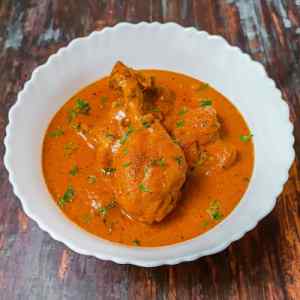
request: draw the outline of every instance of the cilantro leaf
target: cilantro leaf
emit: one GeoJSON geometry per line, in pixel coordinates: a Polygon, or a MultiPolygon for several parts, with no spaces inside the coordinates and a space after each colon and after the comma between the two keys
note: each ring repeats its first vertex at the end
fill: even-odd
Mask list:
{"type": "Polygon", "coordinates": [[[209,84],[207,83],[203,83],[205,82],[201,83],[199,87],[197,89],[198,91],[202,91],[208,88],[209,86],[209,84]]]}
{"type": "Polygon", "coordinates": [[[139,240],[137,239],[133,240],[132,243],[136,246],[140,246],[141,244],[139,240]]]}
{"type": "Polygon", "coordinates": [[[107,103],[108,99],[108,97],[103,95],[103,96],[100,97],[100,101],[102,105],[105,105],[107,103]]]}
{"type": "Polygon", "coordinates": [[[151,160],[151,165],[154,166],[158,166],[162,167],[166,165],[165,159],[164,158],[161,158],[157,159],[151,160]]]}
{"type": "Polygon", "coordinates": [[[58,203],[61,207],[65,207],[63,206],[67,203],[73,202],[72,201],[75,195],[75,193],[73,188],[70,184],[67,189],[63,195],[63,196],[59,198],[58,203]]]}
{"type": "Polygon", "coordinates": [[[183,156],[178,156],[174,157],[174,158],[178,165],[181,165],[183,161],[183,156]]]}
{"type": "Polygon", "coordinates": [[[92,184],[96,183],[97,177],[94,175],[89,175],[87,178],[88,183],[92,184]]]}
{"type": "Polygon", "coordinates": [[[121,145],[125,144],[128,139],[131,133],[132,134],[134,132],[134,128],[130,125],[128,128],[127,132],[125,132],[125,133],[121,139],[120,138],[120,143],[121,145]]]}
{"type": "Polygon", "coordinates": [[[147,128],[151,127],[151,126],[150,122],[146,120],[142,120],[142,123],[143,127],[147,129],[147,128]]]}
{"type": "Polygon", "coordinates": [[[223,215],[220,210],[220,205],[218,201],[216,200],[215,200],[211,202],[209,208],[208,207],[207,212],[213,220],[218,221],[222,219],[223,217],[223,215]]]}
{"type": "Polygon", "coordinates": [[[76,176],[77,175],[79,170],[77,165],[74,165],[69,172],[70,175],[72,176],[76,176]]]}
{"type": "Polygon", "coordinates": [[[139,183],[139,190],[143,192],[151,192],[149,191],[151,190],[146,187],[145,186],[142,182],[140,185],[139,183]]]}
{"type": "Polygon", "coordinates": [[[154,108],[150,109],[150,112],[160,112],[161,110],[157,107],[152,107],[154,108]]]}
{"type": "Polygon", "coordinates": [[[212,100],[208,99],[204,99],[200,101],[199,105],[202,107],[207,107],[212,106],[212,100]]]}
{"type": "Polygon", "coordinates": [[[74,109],[77,113],[82,114],[88,114],[90,110],[90,106],[88,102],[82,99],[77,99],[75,104],[74,109]]]}
{"type": "Polygon", "coordinates": [[[178,113],[179,116],[181,116],[185,115],[188,111],[188,110],[185,106],[183,107],[182,107],[180,111],[178,113]]]}
{"type": "Polygon", "coordinates": [[[63,130],[58,128],[59,129],[54,130],[50,132],[49,131],[49,136],[52,137],[59,137],[63,135],[64,135],[64,131],[63,130]]]}
{"type": "Polygon", "coordinates": [[[73,121],[78,115],[79,114],[83,114],[85,115],[89,114],[90,110],[90,106],[88,102],[82,99],[77,99],[74,106],[68,113],[68,118],[69,122],[73,121]]]}
{"type": "Polygon", "coordinates": [[[184,127],[185,123],[185,121],[184,120],[180,120],[176,122],[176,126],[177,128],[181,128],[184,127]]]}
{"type": "Polygon", "coordinates": [[[103,174],[107,176],[111,175],[116,172],[116,168],[110,167],[105,167],[107,168],[102,168],[101,171],[103,174]]]}
{"type": "Polygon", "coordinates": [[[77,144],[73,143],[74,142],[70,142],[64,145],[64,153],[66,157],[68,157],[75,152],[78,148],[77,144]]]}
{"type": "Polygon", "coordinates": [[[240,139],[242,142],[246,142],[250,141],[253,136],[253,134],[249,133],[251,134],[246,135],[242,135],[241,134],[240,139]]]}
{"type": "Polygon", "coordinates": [[[122,165],[124,168],[128,168],[131,164],[131,162],[127,162],[122,165]]]}

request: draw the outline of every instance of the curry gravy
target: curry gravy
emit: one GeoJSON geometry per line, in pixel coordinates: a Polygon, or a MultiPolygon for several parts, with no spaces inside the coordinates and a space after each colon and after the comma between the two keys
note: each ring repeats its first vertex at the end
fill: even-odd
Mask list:
{"type": "MultiPolygon", "coordinates": [[[[110,89],[108,83],[108,78],[101,79],[80,91],[64,104],[51,121],[44,140],[42,162],[45,179],[49,190],[53,198],[60,206],[64,214],[71,220],[85,230],[102,238],[119,243],[138,246],[154,246],[169,245],[190,239],[206,232],[227,217],[240,201],[247,188],[252,173],[254,161],[254,149],[249,130],[245,121],[237,109],[223,96],[211,87],[193,78],[184,75],[166,71],[154,70],[145,70],[144,74],[154,76],[156,84],[171,91],[175,101],[172,106],[175,115],[183,107],[189,108],[192,99],[212,106],[216,109],[221,125],[221,134],[223,140],[232,144],[237,150],[238,156],[236,161],[230,168],[219,170],[212,174],[208,174],[196,168],[188,174],[188,178],[184,186],[181,199],[174,211],[161,222],[152,225],[148,225],[132,220],[121,212],[114,197],[110,184],[105,177],[101,176],[101,172],[95,161],[95,150],[88,146],[78,131],[82,123],[87,128],[92,127],[96,122],[105,125],[110,111],[119,107],[119,96],[110,89]],[[78,99],[82,99],[89,105],[87,113],[72,115],[78,99]]],[[[163,99],[156,99],[156,104],[158,108],[162,105],[167,105],[163,99]]]]}

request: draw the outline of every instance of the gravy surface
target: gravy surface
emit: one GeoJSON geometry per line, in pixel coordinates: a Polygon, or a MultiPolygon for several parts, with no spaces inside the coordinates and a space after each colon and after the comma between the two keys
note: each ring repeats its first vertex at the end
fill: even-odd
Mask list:
{"type": "Polygon", "coordinates": [[[249,130],[245,121],[239,112],[226,98],[211,87],[197,80],[187,76],[167,71],[153,70],[144,70],[144,74],[153,76],[157,85],[167,89],[174,101],[171,105],[162,96],[155,101],[158,108],[169,105],[174,114],[178,114],[183,107],[190,108],[191,100],[213,106],[216,110],[222,127],[221,131],[222,139],[232,144],[237,150],[238,155],[236,161],[231,167],[213,172],[205,172],[201,166],[191,171],[184,186],[181,199],[174,211],[161,222],[150,225],[144,224],[131,219],[123,214],[115,202],[111,186],[105,177],[101,176],[101,172],[95,163],[95,152],[78,132],[79,126],[91,127],[96,123],[105,126],[113,109],[118,113],[119,95],[109,88],[108,78],[101,79],[80,91],[68,101],[56,114],[50,124],[44,140],[43,151],[43,171],[48,188],[55,201],[59,204],[64,214],[75,223],[87,231],[100,237],[115,242],[136,246],[155,246],[168,245],[187,240],[195,237],[206,232],[220,222],[229,215],[239,202],[246,190],[252,173],[254,161],[254,151],[249,130]],[[83,99],[89,103],[89,113],[76,115],[76,122],[70,122],[70,112],[78,99],[83,99]],[[62,196],[65,201],[61,206],[62,196]]]}

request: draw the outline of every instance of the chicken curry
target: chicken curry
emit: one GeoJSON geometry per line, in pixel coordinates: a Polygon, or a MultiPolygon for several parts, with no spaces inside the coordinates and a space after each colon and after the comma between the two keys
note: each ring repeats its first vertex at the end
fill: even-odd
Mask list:
{"type": "Polygon", "coordinates": [[[235,107],[223,96],[206,83],[184,75],[172,72],[159,70],[134,70],[118,61],[109,76],[94,83],[80,91],[67,102],[56,114],[50,124],[44,140],[43,151],[43,169],[46,183],[51,194],[64,213],[75,223],[89,232],[108,240],[134,246],[155,246],[168,245],[187,240],[206,232],[224,219],[237,205],[247,188],[252,172],[254,161],[254,154],[252,136],[244,119],[235,107]]]}

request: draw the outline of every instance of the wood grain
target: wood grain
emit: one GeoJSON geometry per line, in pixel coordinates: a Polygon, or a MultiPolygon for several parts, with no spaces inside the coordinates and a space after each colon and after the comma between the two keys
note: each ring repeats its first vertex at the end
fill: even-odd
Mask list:
{"type": "Polygon", "coordinates": [[[295,126],[295,146],[297,157],[284,190],[273,212],[240,240],[221,253],[192,262],[170,267],[166,266],[148,269],[102,261],[76,254],[60,243],[53,240],[25,215],[8,182],[8,175],[3,164],[4,144],[0,145],[0,300],[23,299],[207,299],[300,299],[300,182],[299,173],[300,139],[300,0],[152,0],[148,1],[130,0],[78,0],[74,1],[48,0],[0,0],[0,140],[4,138],[9,109],[16,100],[17,95],[35,67],[43,63],[50,55],[76,37],[84,36],[92,31],[124,21],[136,22],[143,21],[175,21],[185,26],[191,26],[224,36],[231,44],[239,46],[257,60],[264,64],[269,75],[275,80],[290,108],[291,119],[295,126]]]}

